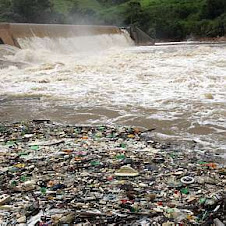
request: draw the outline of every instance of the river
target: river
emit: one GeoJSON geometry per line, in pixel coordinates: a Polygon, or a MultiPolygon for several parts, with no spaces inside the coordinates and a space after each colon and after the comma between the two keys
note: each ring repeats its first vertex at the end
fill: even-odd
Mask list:
{"type": "Polygon", "coordinates": [[[168,142],[175,142],[179,144],[183,144],[183,148],[190,148],[191,144],[197,149],[204,149],[226,156],[226,44],[218,44],[182,43],[178,45],[163,45],[138,47],[134,45],[126,34],[124,35],[104,35],[93,37],[67,38],[57,39],[41,38],[24,39],[18,40],[23,49],[0,45],[0,122],[39,119],[49,119],[56,122],[63,123],[89,125],[98,125],[102,124],[135,126],[144,129],[155,129],[149,134],[155,139],[168,142]]]}

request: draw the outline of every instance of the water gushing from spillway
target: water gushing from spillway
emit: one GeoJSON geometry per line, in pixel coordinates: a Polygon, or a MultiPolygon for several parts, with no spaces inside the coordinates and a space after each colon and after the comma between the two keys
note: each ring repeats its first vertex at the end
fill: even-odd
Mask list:
{"type": "Polygon", "coordinates": [[[195,44],[191,45],[165,46],[135,47],[127,34],[119,35],[103,35],[92,37],[82,37],[63,39],[36,38],[19,40],[22,50],[16,49],[4,50],[5,54],[0,56],[6,63],[13,62],[19,65],[11,65],[0,70],[0,113],[1,121],[10,120],[20,120],[42,118],[47,118],[54,121],[81,124],[112,124],[131,125],[149,129],[157,128],[151,135],[162,140],[184,142],[191,141],[202,145],[207,149],[218,152],[226,150],[226,45],[203,45],[195,44]]]}

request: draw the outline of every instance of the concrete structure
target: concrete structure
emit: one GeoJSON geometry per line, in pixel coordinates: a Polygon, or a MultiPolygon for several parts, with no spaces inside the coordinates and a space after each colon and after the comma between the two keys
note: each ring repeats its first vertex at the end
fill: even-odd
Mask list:
{"type": "Polygon", "coordinates": [[[82,25],[67,25],[45,24],[24,24],[8,23],[10,24],[4,23],[0,23],[0,43],[6,44],[18,47],[20,47],[17,41],[18,37],[19,38],[40,37],[40,38],[45,37],[63,37],[84,36],[89,35],[110,34],[116,34],[121,32],[121,31],[118,27],[112,26],[104,26],[82,25]]]}
{"type": "Polygon", "coordinates": [[[18,46],[18,44],[14,38],[13,37],[10,29],[10,25],[8,24],[1,23],[0,26],[0,44],[6,44],[14,46],[18,46]]]}
{"type": "Polygon", "coordinates": [[[155,39],[152,38],[140,29],[137,27],[132,25],[128,28],[128,32],[130,33],[131,38],[135,41],[136,45],[141,45],[139,46],[148,45],[154,45],[155,43],[155,39]]]}
{"type": "Polygon", "coordinates": [[[21,48],[20,47],[17,41],[18,38],[41,37],[39,38],[48,37],[54,38],[61,37],[68,37],[93,35],[108,34],[114,34],[121,33],[123,29],[128,31],[131,37],[137,45],[153,45],[156,41],[150,37],[145,33],[138,28],[134,26],[127,28],[119,28],[115,26],[105,26],[83,25],[77,25],[55,24],[36,24],[4,23],[0,23],[0,44],[7,44],[21,48]]]}

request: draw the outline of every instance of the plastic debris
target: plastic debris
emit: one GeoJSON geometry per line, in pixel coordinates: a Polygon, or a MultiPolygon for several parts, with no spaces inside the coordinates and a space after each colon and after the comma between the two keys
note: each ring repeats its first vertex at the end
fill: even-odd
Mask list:
{"type": "Polygon", "coordinates": [[[226,222],[226,169],[219,157],[203,152],[192,150],[180,150],[168,144],[161,144],[152,140],[137,128],[115,126],[115,127],[100,126],[96,127],[82,126],[70,126],[56,125],[48,120],[36,120],[31,122],[22,122],[0,125],[0,176],[0,225],[131,225],[162,225],[166,226],[181,225],[210,225],[223,226],[226,222]]]}
{"type": "Polygon", "coordinates": [[[125,176],[132,177],[137,176],[139,175],[138,171],[137,171],[131,167],[129,166],[122,166],[119,170],[115,172],[115,175],[118,176],[127,177],[125,176]]]}
{"type": "Polygon", "coordinates": [[[226,225],[217,218],[213,220],[215,221],[214,222],[215,226],[224,226],[226,225]]]}
{"type": "Polygon", "coordinates": [[[4,194],[0,196],[0,205],[6,204],[6,203],[10,202],[11,198],[9,195],[6,195],[4,194]]]}
{"type": "Polygon", "coordinates": [[[181,182],[185,184],[190,184],[194,183],[195,179],[194,181],[194,178],[187,176],[181,178],[181,182]]]}

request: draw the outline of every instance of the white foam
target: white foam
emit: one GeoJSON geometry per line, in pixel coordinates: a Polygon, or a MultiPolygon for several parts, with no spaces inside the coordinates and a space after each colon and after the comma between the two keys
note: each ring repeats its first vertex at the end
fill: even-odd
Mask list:
{"type": "MultiPolygon", "coordinates": [[[[188,128],[193,122],[202,125],[209,123],[226,129],[225,119],[226,111],[226,45],[212,47],[208,45],[155,46],[149,47],[134,47],[127,35],[105,35],[92,38],[58,39],[60,40],[34,38],[27,40],[19,40],[22,50],[17,50],[2,57],[9,60],[29,63],[31,65],[23,69],[13,68],[0,70],[0,95],[44,95],[49,97],[49,101],[58,99],[60,105],[72,106],[76,109],[82,108],[103,107],[108,109],[123,110],[122,117],[115,121],[123,123],[123,114],[154,121],[161,120],[166,120],[172,128],[177,125],[177,129],[171,133],[185,137],[194,136],[187,133],[188,128]]],[[[210,134],[205,139],[219,138],[210,134]]],[[[107,118],[107,122],[116,120],[107,118]]]]}

